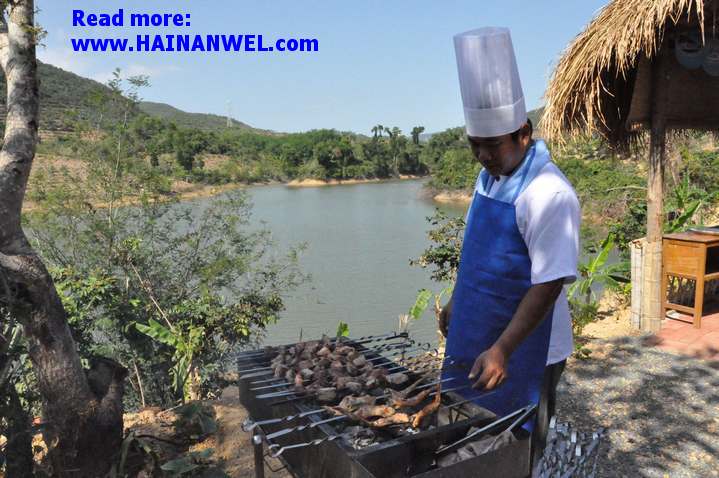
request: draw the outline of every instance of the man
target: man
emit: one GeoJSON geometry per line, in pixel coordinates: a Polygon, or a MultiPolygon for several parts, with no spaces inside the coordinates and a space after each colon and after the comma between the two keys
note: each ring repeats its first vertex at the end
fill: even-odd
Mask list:
{"type": "MultiPolygon", "coordinates": [[[[453,360],[473,365],[469,374],[455,367],[444,372],[456,382],[469,381],[475,391],[467,394],[480,405],[497,414],[506,414],[532,403],[539,404],[537,423],[533,439],[535,459],[543,448],[549,417],[554,414],[556,386],[567,358],[573,349],[569,311],[564,285],[576,279],[579,240],[580,208],[573,187],[551,160],[545,142],[532,140],[532,124],[527,118],[523,96],[509,31],[501,28],[481,28],[454,37],[468,139],[474,155],[484,168],[477,181],[473,201],[469,209],[457,280],[452,297],[440,314],[440,329],[447,338],[446,353],[453,360]]],[[[525,428],[534,428],[531,421],[525,428]]]]}

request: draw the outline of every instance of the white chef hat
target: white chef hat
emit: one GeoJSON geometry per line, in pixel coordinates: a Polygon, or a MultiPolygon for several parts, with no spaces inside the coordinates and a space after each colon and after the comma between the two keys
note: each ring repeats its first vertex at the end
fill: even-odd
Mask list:
{"type": "Polygon", "coordinates": [[[492,137],[504,135],[518,130],[527,120],[526,108],[510,33],[507,28],[486,27],[455,35],[454,41],[461,92],[464,109],[467,135],[471,136],[484,137],[492,137]]]}

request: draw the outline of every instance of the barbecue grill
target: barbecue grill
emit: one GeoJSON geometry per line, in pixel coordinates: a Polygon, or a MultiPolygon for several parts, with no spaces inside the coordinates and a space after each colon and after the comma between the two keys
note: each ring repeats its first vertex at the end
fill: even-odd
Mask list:
{"type": "Polygon", "coordinates": [[[272,347],[243,353],[238,357],[240,401],[247,409],[249,417],[243,428],[251,433],[251,444],[255,453],[255,472],[257,477],[264,477],[264,466],[268,456],[278,458],[293,476],[317,478],[324,477],[363,478],[498,476],[511,478],[530,476],[530,434],[520,426],[533,416],[536,407],[531,405],[503,417],[498,417],[459,394],[468,385],[454,384],[442,378],[441,371],[455,365],[449,357],[439,357],[429,344],[417,344],[406,333],[355,338],[332,338],[336,345],[350,346],[357,350],[376,368],[383,368],[389,373],[403,373],[420,389],[432,389],[433,393],[425,394],[430,402],[440,400],[440,407],[422,427],[398,426],[380,430],[372,429],[345,416],[334,416],[319,403],[317,394],[296,392],[295,385],[283,377],[273,377],[270,365],[278,350],[272,347]],[[438,459],[481,437],[491,442],[490,451],[439,467],[438,459]],[[497,445],[500,435],[512,437],[497,445]]]}

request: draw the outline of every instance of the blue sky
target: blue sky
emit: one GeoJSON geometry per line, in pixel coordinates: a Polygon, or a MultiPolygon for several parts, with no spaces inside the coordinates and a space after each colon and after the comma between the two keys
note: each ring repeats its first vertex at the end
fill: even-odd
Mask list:
{"type": "Polygon", "coordinates": [[[607,1],[603,0],[562,0],[386,1],[371,0],[341,1],[155,0],[151,1],[63,0],[36,0],[40,11],[38,20],[49,33],[37,55],[43,61],[91,78],[106,82],[114,68],[120,67],[126,75],[148,74],[152,85],[140,93],[145,100],[167,103],[187,111],[226,115],[229,101],[232,116],[255,127],[289,132],[328,128],[366,133],[375,125],[398,126],[405,132],[421,124],[429,133],[464,124],[452,40],[454,34],[482,26],[505,26],[511,29],[528,108],[540,107],[547,80],[561,52],[607,1]],[[263,34],[265,41],[282,37],[318,38],[319,52],[291,54],[269,53],[74,53],[69,38],[98,37],[135,37],[136,33],[181,34],[263,34]],[[86,12],[111,13],[122,7],[128,13],[190,13],[192,26],[136,30],[132,28],[72,27],[72,9],[83,8],[86,12]]]}

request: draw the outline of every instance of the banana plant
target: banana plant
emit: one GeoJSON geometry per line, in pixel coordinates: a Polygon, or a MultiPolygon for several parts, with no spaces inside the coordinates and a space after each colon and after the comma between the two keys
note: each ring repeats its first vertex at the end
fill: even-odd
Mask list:
{"type": "Polygon", "coordinates": [[[181,331],[176,328],[171,329],[163,325],[151,318],[147,325],[139,323],[135,323],[136,329],[154,340],[170,347],[174,350],[173,359],[173,364],[171,371],[175,392],[182,395],[185,401],[189,398],[188,379],[195,366],[193,359],[195,354],[201,347],[204,334],[204,330],[200,327],[195,327],[191,326],[188,331],[181,331]]]}
{"type": "Polygon", "coordinates": [[[665,232],[671,233],[681,231],[688,224],[689,224],[694,216],[704,203],[710,200],[710,194],[691,185],[688,176],[685,176],[682,181],[674,190],[672,198],[678,212],[665,226],[665,232]],[[699,196],[697,200],[691,198],[699,196]]]}
{"type": "Polygon", "coordinates": [[[414,305],[410,308],[409,313],[410,318],[417,320],[420,318],[429,305],[429,301],[433,294],[430,290],[426,289],[421,289],[418,294],[414,305]]]}
{"type": "Polygon", "coordinates": [[[622,283],[628,282],[627,275],[629,268],[629,264],[626,260],[611,264],[607,264],[610,254],[614,248],[615,240],[613,234],[609,234],[601,244],[597,253],[588,263],[584,263],[579,265],[580,278],[571,285],[568,291],[568,297],[573,297],[577,294],[584,297],[585,303],[588,304],[598,299],[593,290],[594,284],[600,284],[610,287],[620,287],[622,283]]]}

